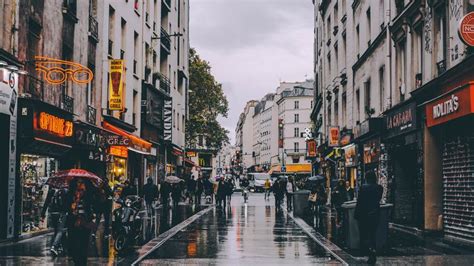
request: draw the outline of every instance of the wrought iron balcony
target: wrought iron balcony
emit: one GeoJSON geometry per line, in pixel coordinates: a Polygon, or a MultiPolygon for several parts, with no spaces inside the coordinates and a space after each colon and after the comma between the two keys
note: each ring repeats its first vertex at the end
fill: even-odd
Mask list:
{"type": "Polygon", "coordinates": [[[162,4],[165,8],[164,9],[165,11],[170,12],[171,10],[171,0],[162,0],[162,4]]]}
{"type": "Polygon", "coordinates": [[[161,39],[160,37],[162,47],[165,48],[165,49],[167,52],[169,54],[171,50],[171,40],[169,35],[166,30],[162,27],[161,28],[161,35],[160,33],[161,39]]]}
{"type": "Polygon", "coordinates": [[[87,105],[87,110],[86,119],[88,123],[92,124],[96,124],[96,118],[97,110],[93,107],[89,105],[87,105]]]}
{"type": "Polygon", "coordinates": [[[93,16],[89,16],[89,36],[97,42],[98,40],[98,22],[93,16]]]}
{"type": "Polygon", "coordinates": [[[170,81],[167,77],[160,73],[154,73],[157,74],[160,81],[160,89],[168,93],[169,95],[170,91],[170,81]]]}
{"type": "Polygon", "coordinates": [[[25,97],[32,98],[42,100],[44,99],[44,82],[41,80],[33,76],[29,75],[23,75],[24,85],[23,95],[21,95],[25,97]]]}
{"type": "Polygon", "coordinates": [[[74,17],[76,16],[77,8],[77,0],[63,0],[63,13],[66,14],[70,15],[74,17]]]}

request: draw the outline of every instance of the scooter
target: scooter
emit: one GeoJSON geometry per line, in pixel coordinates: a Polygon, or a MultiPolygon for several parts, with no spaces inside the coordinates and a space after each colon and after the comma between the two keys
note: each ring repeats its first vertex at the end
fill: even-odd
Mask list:
{"type": "Polygon", "coordinates": [[[118,252],[122,251],[126,248],[131,246],[137,242],[140,237],[142,230],[142,220],[139,215],[139,211],[142,205],[142,201],[140,197],[136,196],[129,196],[124,199],[119,199],[115,202],[121,206],[113,211],[112,222],[112,235],[114,239],[114,247],[118,252]]]}

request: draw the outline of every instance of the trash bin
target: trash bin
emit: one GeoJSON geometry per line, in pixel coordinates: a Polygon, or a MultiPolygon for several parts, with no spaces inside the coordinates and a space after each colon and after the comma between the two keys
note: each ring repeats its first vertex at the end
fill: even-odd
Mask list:
{"type": "Polygon", "coordinates": [[[296,216],[303,216],[306,209],[307,209],[308,205],[308,199],[310,192],[309,190],[299,190],[293,193],[293,214],[296,216]]]}
{"type": "MultiPolygon", "coordinates": [[[[356,249],[360,247],[360,242],[358,222],[354,217],[354,214],[356,205],[356,201],[350,201],[342,204],[342,208],[344,209],[344,234],[345,242],[347,247],[351,249],[356,249]]],[[[388,223],[389,219],[390,211],[394,204],[380,204],[380,214],[378,228],[377,226],[376,239],[377,249],[380,250],[384,248],[387,242],[388,238],[388,223]]]]}

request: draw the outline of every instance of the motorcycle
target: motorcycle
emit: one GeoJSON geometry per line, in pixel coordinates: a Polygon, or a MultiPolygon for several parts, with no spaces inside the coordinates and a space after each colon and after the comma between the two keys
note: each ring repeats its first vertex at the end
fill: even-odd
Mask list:
{"type": "Polygon", "coordinates": [[[115,249],[119,252],[133,245],[137,242],[140,237],[142,230],[142,220],[139,214],[140,209],[142,205],[142,201],[140,197],[136,196],[128,196],[124,199],[119,199],[115,202],[121,206],[113,211],[112,222],[112,235],[114,239],[114,245],[115,249]]]}

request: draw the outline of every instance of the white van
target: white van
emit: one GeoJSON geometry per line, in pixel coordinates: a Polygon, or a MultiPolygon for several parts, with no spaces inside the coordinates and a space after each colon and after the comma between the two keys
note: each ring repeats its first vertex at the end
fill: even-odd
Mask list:
{"type": "Polygon", "coordinates": [[[270,174],[266,173],[249,173],[247,174],[247,178],[249,181],[249,187],[257,192],[262,191],[264,191],[264,186],[265,180],[269,179],[271,183],[271,178],[270,174]]]}

